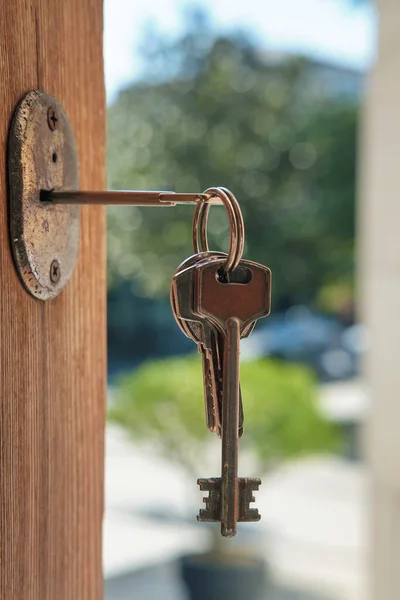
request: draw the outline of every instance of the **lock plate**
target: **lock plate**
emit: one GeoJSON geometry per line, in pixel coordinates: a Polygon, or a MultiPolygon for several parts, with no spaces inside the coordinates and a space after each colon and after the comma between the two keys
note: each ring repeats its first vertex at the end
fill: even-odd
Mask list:
{"type": "Polygon", "coordinates": [[[58,205],[43,201],[42,191],[79,190],[78,161],[75,142],[71,125],[63,108],[55,98],[40,91],[30,91],[20,101],[15,111],[10,130],[8,145],[9,209],[11,245],[17,270],[24,286],[37,299],[48,300],[58,295],[66,284],[72,273],[78,256],[80,224],[80,208],[73,205],[58,205]]]}

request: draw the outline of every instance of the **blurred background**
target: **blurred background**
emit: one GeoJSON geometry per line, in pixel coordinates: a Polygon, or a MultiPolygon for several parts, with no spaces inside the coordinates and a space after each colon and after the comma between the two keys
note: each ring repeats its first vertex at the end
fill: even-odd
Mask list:
{"type": "MultiPolygon", "coordinates": [[[[368,493],[371,477],[365,462],[363,425],[370,410],[371,384],[367,366],[376,314],[360,301],[365,280],[370,287],[380,275],[379,261],[369,266],[373,250],[384,243],[384,234],[371,242],[363,232],[378,218],[368,206],[373,175],[364,165],[375,165],[373,153],[363,150],[368,143],[378,153],[380,140],[368,142],[369,123],[386,110],[383,104],[369,100],[371,66],[376,65],[378,8],[369,1],[336,0],[158,1],[105,0],[104,45],[108,107],[107,127],[108,189],[152,189],[198,192],[216,184],[230,188],[241,203],[246,229],[245,257],[268,265],[273,272],[272,316],[259,322],[251,336],[242,342],[241,376],[246,429],[240,444],[240,475],[263,478],[255,503],[263,518],[258,524],[239,524],[237,539],[219,539],[218,524],[198,524],[195,517],[203,501],[195,480],[220,474],[220,444],[205,428],[201,365],[196,346],[177,327],[169,305],[169,286],[177,266],[191,254],[192,206],[168,209],[113,207],[108,211],[108,298],[109,418],[106,449],[106,497],[104,567],[106,600],[188,600],[226,598],[234,600],[366,600],[368,596],[368,493]],[[359,219],[361,199],[367,206],[359,219]]],[[[212,206],[209,223],[210,248],[227,251],[230,237],[225,209],[212,206]]],[[[392,8],[400,22],[400,9],[392,8]]],[[[386,334],[391,327],[388,312],[386,334]]]]}

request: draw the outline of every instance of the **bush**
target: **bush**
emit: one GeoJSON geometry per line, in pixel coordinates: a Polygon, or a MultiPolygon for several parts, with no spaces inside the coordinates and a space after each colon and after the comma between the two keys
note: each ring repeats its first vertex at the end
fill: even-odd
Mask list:
{"type": "MultiPolygon", "coordinates": [[[[203,388],[199,357],[192,356],[148,362],[131,374],[121,379],[115,401],[109,413],[110,420],[123,426],[135,440],[151,441],[162,455],[174,460],[193,472],[211,437],[205,425],[203,388]]],[[[268,359],[242,363],[241,368],[241,380],[245,422],[241,447],[250,447],[264,470],[277,461],[314,452],[330,450],[337,446],[338,436],[334,427],[322,419],[317,409],[315,380],[310,371],[302,366],[289,365],[268,359]]]]}

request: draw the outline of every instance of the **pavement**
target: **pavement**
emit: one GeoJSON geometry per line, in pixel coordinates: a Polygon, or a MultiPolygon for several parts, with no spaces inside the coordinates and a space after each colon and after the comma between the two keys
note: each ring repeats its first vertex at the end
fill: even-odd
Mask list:
{"type": "MultiPolygon", "coordinates": [[[[368,474],[363,465],[332,456],[316,456],[286,464],[263,479],[263,484],[256,494],[256,505],[262,515],[261,523],[240,525],[237,538],[223,542],[246,548],[265,558],[271,572],[273,591],[268,594],[268,600],[366,600],[366,543],[368,474]]],[[[194,481],[188,478],[182,469],[160,457],[152,447],[132,443],[120,429],[108,426],[106,436],[106,508],[104,524],[104,552],[105,600],[186,600],[186,593],[180,580],[176,560],[184,554],[202,552],[210,546],[210,526],[197,523],[195,517],[201,504],[201,495],[194,481]]],[[[219,457],[218,443],[210,448],[210,454],[219,457]]],[[[328,395],[327,405],[332,409],[332,397],[324,390],[328,395]]],[[[251,457],[243,458],[251,465],[251,457]]],[[[246,469],[246,474],[257,475],[246,469]]]]}

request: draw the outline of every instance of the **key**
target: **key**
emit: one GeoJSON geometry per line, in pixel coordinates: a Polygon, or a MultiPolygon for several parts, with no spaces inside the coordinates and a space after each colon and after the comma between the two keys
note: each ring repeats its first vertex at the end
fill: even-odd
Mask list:
{"type": "MultiPolygon", "coordinates": [[[[222,350],[220,333],[208,319],[204,319],[193,313],[194,293],[193,279],[195,267],[206,262],[211,262],[216,259],[226,258],[226,254],[218,253],[202,253],[185,261],[186,268],[179,268],[173,279],[171,287],[171,304],[179,325],[184,332],[188,326],[191,330],[191,337],[201,344],[203,360],[203,373],[205,389],[207,427],[212,431],[216,431],[221,438],[222,385],[222,350]],[[200,324],[202,329],[200,332],[194,323],[200,324]],[[212,388],[212,394],[208,391],[212,388]]],[[[244,418],[241,395],[240,391],[239,406],[239,422],[238,426],[239,438],[242,434],[244,418]]],[[[252,323],[243,334],[248,336],[254,326],[252,323]]]]}
{"type": "Polygon", "coordinates": [[[203,252],[188,258],[179,266],[174,276],[170,294],[172,310],[178,325],[186,336],[195,341],[202,355],[203,381],[205,398],[206,420],[207,427],[210,431],[220,433],[220,413],[221,379],[222,365],[220,361],[220,353],[219,332],[212,326],[204,332],[203,326],[199,320],[185,320],[180,317],[178,308],[192,301],[191,294],[191,288],[187,286],[185,277],[180,278],[183,272],[198,262],[208,260],[214,256],[218,258],[226,256],[222,253],[203,252]],[[181,285],[177,285],[177,281],[181,281],[181,285]]]}
{"type": "MultiPolygon", "coordinates": [[[[221,438],[220,428],[222,404],[222,352],[220,336],[216,334],[215,328],[211,326],[209,322],[193,314],[193,268],[204,260],[208,262],[220,258],[228,256],[223,253],[213,252],[215,253],[201,253],[185,261],[178,270],[174,277],[171,287],[171,304],[178,324],[188,337],[197,337],[198,343],[200,332],[191,319],[196,319],[203,327],[203,334],[201,340],[203,352],[203,373],[210,371],[211,376],[204,378],[205,386],[214,390],[212,406],[210,400],[210,394],[206,394],[206,416],[209,430],[216,431],[221,438]],[[192,334],[186,332],[188,324],[192,334]],[[195,257],[199,257],[197,263],[195,257]],[[185,320],[187,324],[185,329],[185,320]]],[[[244,421],[241,392],[240,396],[239,411],[239,438],[242,434],[244,421]]],[[[255,326],[253,322],[244,331],[242,337],[247,337],[255,326]]]]}
{"type": "MultiPolygon", "coordinates": [[[[192,304],[192,288],[190,276],[190,267],[181,270],[175,275],[171,286],[174,310],[181,328],[190,330],[190,337],[195,340],[202,353],[204,387],[205,391],[207,427],[212,431],[216,431],[220,436],[220,421],[219,398],[221,394],[221,374],[222,370],[219,338],[220,334],[210,322],[204,326],[197,316],[196,321],[188,319],[188,305],[192,304]],[[185,312],[186,320],[182,319],[182,311],[185,312]]],[[[199,256],[184,262],[191,265],[200,260],[210,260],[210,256],[199,256]]]]}
{"type": "Polygon", "coordinates": [[[223,259],[216,259],[206,264],[197,264],[195,268],[195,314],[209,319],[220,330],[224,337],[223,376],[222,449],[221,478],[199,479],[200,490],[209,490],[209,497],[205,499],[206,509],[199,513],[198,520],[220,520],[222,535],[228,537],[236,535],[238,520],[259,520],[259,515],[257,509],[250,509],[249,505],[253,500],[253,493],[261,483],[259,479],[238,478],[238,438],[239,400],[239,362],[241,333],[252,323],[260,318],[268,316],[270,311],[271,285],[271,274],[268,268],[253,262],[242,260],[229,281],[222,273],[224,263],[223,259]]]}

